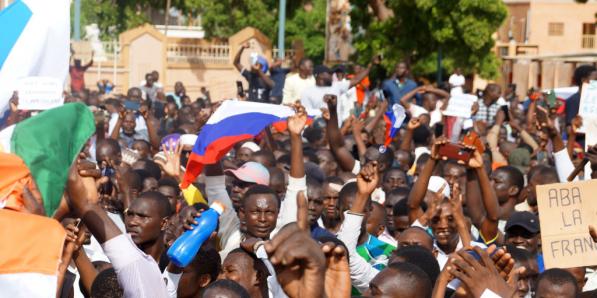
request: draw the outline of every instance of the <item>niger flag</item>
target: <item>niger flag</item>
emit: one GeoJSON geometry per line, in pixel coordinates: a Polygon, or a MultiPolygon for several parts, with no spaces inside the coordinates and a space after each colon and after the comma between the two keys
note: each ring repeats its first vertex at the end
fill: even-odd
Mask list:
{"type": "Polygon", "coordinates": [[[55,297],[57,289],[57,274],[66,233],[60,224],[56,220],[46,217],[3,209],[0,210],[0,297],[55,297]]]}
{"type": "MultiPolygon", "coordinates": [[[[94,117],[88,107],[81,103],[69,103],[59,107],[47,110],[0,131],[0,149],[6,153],[15,154],[22,159],[29,170],[41,194],[46,215],[51,216],[59,205],[64,189],[70,167],[87,141],[95,131],[94,117]]],[[[9,173],[0,173],[4,175],[9,173]]]]}

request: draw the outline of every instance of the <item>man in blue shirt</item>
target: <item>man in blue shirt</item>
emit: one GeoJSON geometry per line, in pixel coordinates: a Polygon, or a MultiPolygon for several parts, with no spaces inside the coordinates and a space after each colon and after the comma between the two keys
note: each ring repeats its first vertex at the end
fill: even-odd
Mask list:
{"type": "Polygon", "coordinates": [[[400,100],[403,96],[417,87],[417,84],[412,80],[407,77],[410,71],[407,62],[399,62],[396,66],[393,76],[389,79],[385,80],[382,84],[382,89],[388,98],[390,108],[396,103],[400,103],[400,100]]]}

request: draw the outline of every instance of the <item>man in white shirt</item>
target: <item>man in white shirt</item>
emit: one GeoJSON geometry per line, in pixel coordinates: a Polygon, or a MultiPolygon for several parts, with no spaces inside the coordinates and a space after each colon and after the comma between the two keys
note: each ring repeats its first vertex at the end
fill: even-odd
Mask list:
{"type": "Polygon", "coordinates": [[[442,110],[445,109],[443,100],[447,100],[450,96],[447,92],[441,89],[430,86],[421,86],[408,93],[400,99],[401,104],[411,113],[411,117],[417,118],[424,114],[429,114],[430,119],[429,126],[432,127],[433,125],[442,121],[442,110]],[[419,106],[414,103],[409,102],[416,94],[422,94],[422,106],[419,106]]]}
{"type": "MultiPolygon", "coordinates": [[[[323,100],[324,95],[331,94],[329,95],[334,95],[339,98],[341,94],[345,93],[364,79],[368,75],[371,68],[371,63],[366,69],[357,74],[349,81],[344,80],[337,82],[333,82],[332,76],[332,72],[326,65],[319,65],[315,67],[314,72],[316,85],[304,90],[301,96],[301,102],[304,107],[308,109],[319,109],[328,107],[323,100]]],[[[378,64],[380,59],[376,56],[372,64],[378,64]]]]}
{"type": "Polygon", "coordinates": [[[449,77],[449,82],[451,89],[451,94],[460,94],[464,93],[462,88],[465,84],[466,81],[464,76],[461,74],[461,70],[460,68],[456,68],[454,73],[449,77]]]}
{"type": "Polygon", "coordinates": [[[298,68],[298,72],[288,75],[285,80],[284,84],[283,95],[283,99],[282,103],[287,104],[293,104],[296,100],[300,100],[302,92],[306,89],[310,87],[315,86],[315,79],[313,75],[313,64],[311,60],[307,58],[304,58],[300,60],[298,68]]]}

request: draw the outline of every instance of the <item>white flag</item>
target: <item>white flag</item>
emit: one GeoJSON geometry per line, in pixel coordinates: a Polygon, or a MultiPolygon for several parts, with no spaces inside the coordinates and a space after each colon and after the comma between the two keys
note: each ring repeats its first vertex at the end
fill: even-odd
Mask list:
{"type": "Polygon", "coordinates": [[[12,94],[16,90],[17,82],[20,78],[35,76],[52,77],[57,79],[64,84],[68,72],[70,49],[70,0],[17,0],[0,12],[0,118],[8,108],[8,102],[12,94]]]}

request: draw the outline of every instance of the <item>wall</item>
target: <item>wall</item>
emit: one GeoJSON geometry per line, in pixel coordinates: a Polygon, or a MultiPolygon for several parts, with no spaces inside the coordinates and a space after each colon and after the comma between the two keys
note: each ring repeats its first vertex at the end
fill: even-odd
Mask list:
{"type": "Polygon", "coordinates": [[[509,37],[508,33],[511,29],[513,39],[518,43],[524,43],[525,39],[526,22],[527,18],[527,13],[530,9],[530,5],[528,1],[524,2],[515,2],[505,1],[508,11],[508,15],[501,26],[498,31],[498,40],[504,43],[509,42],[509,37]]]}
{"type": "MultiPolygon", "coordinates": [[[[141,26],[122,33],[115,51],[106,51],[108,55],[102,62],[97,56],[94,64],[86,73],[86,87],[91,90],[97,90],[96,84],[99,79],[108,79],[116,84],[115,92],[124,94],[131,87],[137,87],[146,73],[156,69],[160,73],[160,78],[159,82],[163,84],[166,93],[172,92],[177,81],[183,82],[189,96],[193,100],[201,96],[200,87],[207,87],[213,100],[232,98],[236,96],[236,80],[241,81],[246,88],[248,84],[232,64],[234,56],[242,44],[248,43],[252,46],[243,52],[241,63],[246,69],[250,67],[249,56],[253,51],[271,61],[272,53],[271,41],[255,28],[247,27],[227,39],[214,40],[173,38],[168,38],[149,24],[141,26]]],[[[90,47],[88,42],[72,42],[77,56],[86,63],[91,55],[90,47]]],[[[302,58],[302,43],[298,42],[292,50],[294,60],[302,58]]]]}
{"type": "Polygon", "coordinates": [[[585,4],[578,4],[571,0],[569,1],[532,1],[530,11],[530,22],[529,43],[539,45],[539,54],[544,55],[572,53],[594,52],[596,49],[584,49],[581,47],[582,33],[582,23],[594,23],[597,10],[597,3],[591,0],[585,4]],[[553,22],[560,22],[564,24],[564,33],[560,36],[548,36],[548,24],[553,22]]]}

